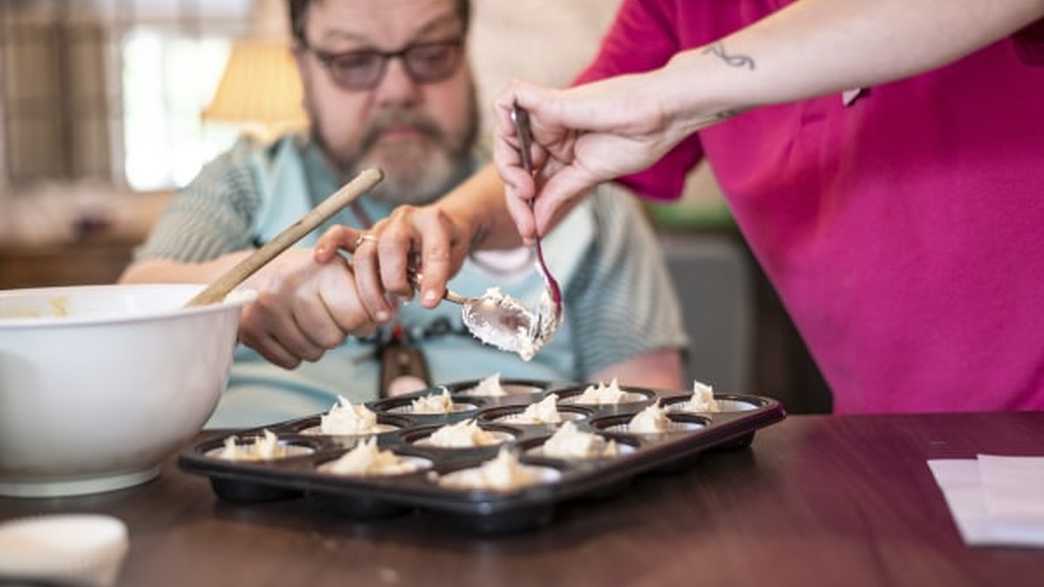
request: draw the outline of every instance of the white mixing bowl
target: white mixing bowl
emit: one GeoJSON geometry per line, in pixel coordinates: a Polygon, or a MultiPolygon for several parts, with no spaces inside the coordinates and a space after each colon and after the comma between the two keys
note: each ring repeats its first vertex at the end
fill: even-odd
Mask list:
{"type": "Polygon", "coordinates": [[[157,476],[160,462],[200,430],[217,404],[231,367],[241,306],[252,299],[250,293],[230,296],[225,303],[190,309],[181,308],[202,286],[176,284],[93,286],[0,291],[0,495],[38,497],[81,494],[112,490],[145,482],[157,476]]]}

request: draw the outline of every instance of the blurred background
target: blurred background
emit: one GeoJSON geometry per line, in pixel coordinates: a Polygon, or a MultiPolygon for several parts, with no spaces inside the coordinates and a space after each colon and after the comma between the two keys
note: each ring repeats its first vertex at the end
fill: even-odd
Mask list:
{"type": "MultiPolygon", "coordinates": [[[[279,0],[0,0],[0,289],[113,282],[175,190],[193,180],[203,164],[230,147],[242,132],[264,137],[304,124],[299,85],[289,54],[285,1],[279,0]]],[[[696,169],[681,203],[647,208],[658,232],[681,300],[692,345],[688,356],[688,374],[727,392],[756,393],[781,398],[791,412],[828,411],[830,394],[777,298],[742,241],[709,169],[696,169]]],[[[557,85],[567,85],[591,58],[620,0],[474,0],[470,51],[484,105],[513,77],[557,85]]]]}

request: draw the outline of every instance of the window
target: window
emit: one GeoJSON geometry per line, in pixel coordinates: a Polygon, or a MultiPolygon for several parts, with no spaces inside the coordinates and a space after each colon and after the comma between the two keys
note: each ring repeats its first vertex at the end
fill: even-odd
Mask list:
{"type": "Polygon", "coordinates": [[[251,0],[38,0],[31,2],[0,1],[0,153],[0,173],[13,186],[47,180],[104,179],[139,190],[167,189],[188,183],[206,161],[231,145],[237,133],[234,129],[201,124],[199,114],[217,86],[231,40],[247,32],[251,0]]]}
{"type": "Polygon", "coordinates": [[[229,40],[221,37],[187,37],[179,32],[141,26],[125,35],[122,50],[124,170],[128,185],[134,190],[152,190],[185,185],[194,178],[203,164],[231,146],[239,132],[234,128],[201,123],[199,114],[213,95],[228,56],[229,40]]]}

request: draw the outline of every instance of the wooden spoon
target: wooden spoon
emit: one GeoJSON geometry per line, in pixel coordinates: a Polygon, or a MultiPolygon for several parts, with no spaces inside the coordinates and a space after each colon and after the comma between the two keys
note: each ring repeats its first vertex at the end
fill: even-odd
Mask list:
{"type": "Polygon", "coordinates": [[[367,169],[322,202],[295,223],[284,230],[263,246],[220,276],[187,303],[186,307],[199,306],[221,302],[236,287],[276,257],[353,201],[373,188],[384,178],[383,172],[378,169],[367,169]]]}

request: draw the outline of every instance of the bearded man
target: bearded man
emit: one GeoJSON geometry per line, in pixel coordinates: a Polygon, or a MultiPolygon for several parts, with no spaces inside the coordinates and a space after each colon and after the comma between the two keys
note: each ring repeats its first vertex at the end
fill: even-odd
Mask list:
{"type": "MultiPolygon", "coordinates": [[[[207,282],[284,229],[363,168],[380,167],[385,181],[327,224],[368,231],[394,225],[401,231],[446,236],[429,240],[417,250],[425,274],[461,293],[476,296],[492,285],[517,298],[535,304],[544,286],[533,266],[533,254],[511,226],[456,225],[448,218],[468,218],[467,211],[451,210],[454,190],[485,189],[496,174],[475,174],[485,161],[476,149],[478,117],[473,76],[466,54],[470,6],[467,0],[289,0],[289,10],[310,130],[263,145],[245,140],[206,166],[192,184],[179,192],[122,278],[123,282],[207,282]]],[[[544,242],[545,257],[563,285],[566,319],[553,340],[530,362],[481,344],[464,329],[457,306],[409,303],[378,288],[382,273],[380,250],[318,264],[313,258],[314,235],[272,262],[243,285],[259,292],[258,299],[243,310],[239,336],[242,343],[227,389],[209,426],[255,426],[326,410],[339,394],[358,402],[441,383],[493,375],[542,380],[600,380],[675,389],[681,385],[680,349],[686,343],[679,307],[655,239],[631,199],[599,192],[571,213],[544,242]]]]}

